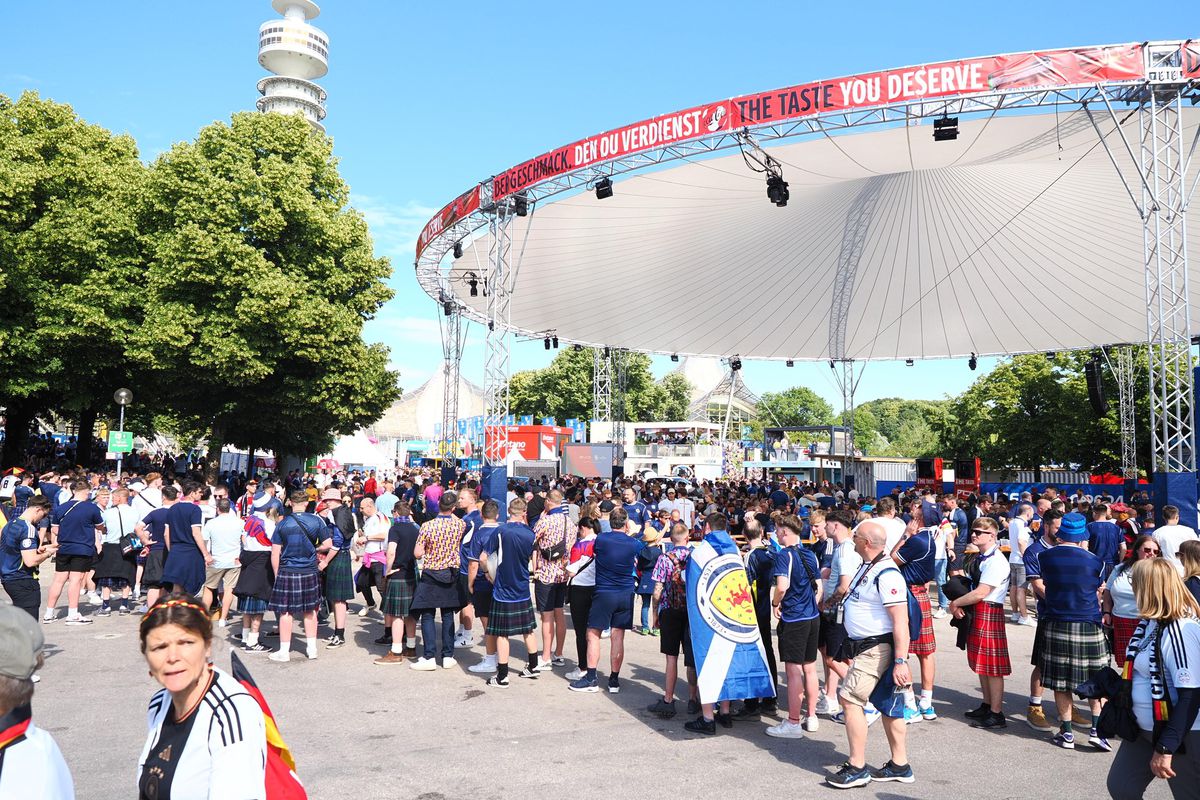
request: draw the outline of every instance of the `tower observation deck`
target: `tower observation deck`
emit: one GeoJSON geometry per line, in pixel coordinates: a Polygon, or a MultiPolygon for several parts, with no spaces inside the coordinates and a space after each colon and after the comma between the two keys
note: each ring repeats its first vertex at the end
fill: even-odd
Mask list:
{"type": "Polygon", "coordinates": [[[326,91],[313,81],[322,77],[328,72],[328,37],[323,31],[308,22],[320,14],[319,6],[310,0],[272,0],[272,6],[284,18],[270,20],[260,25],[258,62],[273,75],[259,80],[257,87],[261,96],[256,106],[260,112],[300,113],[319,131],[324,132],[326,91]]]}

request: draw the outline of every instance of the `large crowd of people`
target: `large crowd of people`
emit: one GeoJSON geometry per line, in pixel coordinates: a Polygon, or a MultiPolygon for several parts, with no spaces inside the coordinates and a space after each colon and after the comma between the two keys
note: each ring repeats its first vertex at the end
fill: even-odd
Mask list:
{"type": "MultiPolygon", "coordinates": [[[[961,498],[913,488],[880,497],[788,479],[725,481],[549,479],[510,483],[506,497],[483,498],[478,480],[464,473],[447,482],[429,471],[271,476],[135,473],[124,478],[82,470],[35,472],[21,471],[1,495],[0,579],[14,607],[43,624],[89,625],[114,614],[141,613],[143,652],[165,691],[151,704],[151,727],[139,772],[143,796],[180,797],[177,768],[160,758],[163,745],[189,734],[179,723],[207,699],[209,716],[238,694],[237,685],[207,662],[212,640],[219,633],[241,651],[277,661],[318,658],[322,648],[344,647],[350,609],[379,625],[373,663],[427,672],[464,665],[495,690],[562,668],[571,691],[620,693],[626,633],[657,637],[666,668],[662,695],[645,711],[669,719],[685,701],[688,732],[710,736],[740,720],[783,717],[765,729],[768,736],[797,739],[828,721],[846,726],[847,758],[826,780],[836,789],[916,779],[905,744],[907,725],[936,721],[937,625],[951,625],[982,690],[979,707],[959,709],[975,728],[996,732],[1022,716],[1005,709],[1003,687],[1017,665],[1030,690],[1022,720],[1060,748],[1112,750],[1122,706],[1128,729],[1108,784],[1113,797],[1139,797],[1153,777],[1166,778],[1178,798],[1200,773],[1197,712],[1200,708],[1200,540],[1169,505],[1158,529],[1144,497],[1132,506],[1102,495],[1063,497],[1050,486],[1036,495],[961,498]],[[688,557],[704,541],[740,548],[765,667],[773,684],[782,670],[787,690],[716,700],[700,691],[689,611],[688,557]],[[1087,712],[1075,707],[1074,696],[1114,661],[1131,692],[1089,695],[1087,712]],[[866,764],[867,730],[878,721],[885,731],[891,758],[877,769],[866,764]],[[1007,624],[1035,627],[1031,653],[1010,652],[1007,624]],[[38,570],[53,558],[55,573],[44,598],[38,570]],[[524,642],[526,662],[509,664],[513,637],[524,642]]],[[[219,780],[244,781],[261,745],[248,725],[219,780]]],[[[33,684],[37,659],[31,656],[0,677],[0,712],[5,706],[3,675],[33,684]]]]}

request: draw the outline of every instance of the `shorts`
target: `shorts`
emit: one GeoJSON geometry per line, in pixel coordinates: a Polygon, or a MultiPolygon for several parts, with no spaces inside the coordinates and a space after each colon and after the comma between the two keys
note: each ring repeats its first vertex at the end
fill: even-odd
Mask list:
{"type": "Polygon", "coordinates": [[[145,588],[157,588],[161,587],[163,570],[165,559],[165,550],[160,549],[156,550],[151,549],[146,558],[142,578],[141,585],[145,588]]]}
{"type": "Polygon", "coordinates": [[[865,706],[882,677],[889,671],[895,647],[890,643],[885,642],[877,644],[869,649],[860,653],[851,661],[848,673],[839,690],[840,696],[854,705],[865,706]]]}
{"type": "Polygon", "coordinates": [[[831,659],[838,660],[838,655],[842,648],[843,644],[847,639],[844,625],[823,615],[820,618],[820,624],[818,638],[819,647],[824,647],[826,656],[831,659]]]}
{"type": "Polygon", "coordinates": [[[664,655],[678,657],[681,647],[683,652],[685,667],[694,667],[694,656],[690,637],[688,613],[686,609],[675,609],[667,608],[660,611],[658,617],[660,633],[660,653],[664,655]]]}
{"type": "Polygon", "coordinates": [[[620,591],[616,592],[597,592],[594,596],[587,623],[588,629],[603,630],[609,628],[624,629],[628,630],[633,627],[633,595],[627,592],[620,591]]]}
{"type": "Polygon", "coordinates": [[[241,569],[239,565],[231,568],[220,568],[208,567],[206,573],[206,577],[203,587],[212,590],[217,590],[224,579],[225,590],[231,591],[237,583],[241,569]]]}
{"type": "Polygon", "coordinates": [[[493,603],[493,590],[491,585],[477,575],[474,590],[471,595],[474,611],[476,616],[482,618],[487,618],[490,614],[493,603]]]}
{"type": "Polygon", "coordinates": [[[539,613],[551,612],[565,607],[568,583],[544,583],[540,581],[535,581],[535,588],[536,608],[539,613]]]}
{"type": "Polygon", "coordinates": [[[1010,563],[1010,591],[1014,589],[1019,589],[1023,590],[1027,588],[1029,584],[1026,574],[1024,563],[1010,563]]]}
{"type": "Polygon", "coordinates": [[[817,657],[820,631],[820,616],[811,619],[791,622],[780,621],[777,626],[779,660],[785,663],[808,664],[815,662],[817,657]]]}
{"type": "Polygon", "coordinates": [[[37,619],[41,603],[40,584],[34,578],[17,578],[3,582],[3,587],[15,607],[23,609],[37,619]]]}
{"type": "Polygon", "coordinates": [[[473,599],[472,594],[469,588],[469,577],[467,573],[460,572],[458,576],[458,582],[460,595],[466,599],[466,605],[473,605],[473,599]]]}
{"type": "Polygon", "coordinates": [[[96,557],[90,555],[86,556],[59,554],[55,556],[55,563],[56,571],[61,572],[74,572],[85,573],[93,569],[96,561],[96,557]]]}

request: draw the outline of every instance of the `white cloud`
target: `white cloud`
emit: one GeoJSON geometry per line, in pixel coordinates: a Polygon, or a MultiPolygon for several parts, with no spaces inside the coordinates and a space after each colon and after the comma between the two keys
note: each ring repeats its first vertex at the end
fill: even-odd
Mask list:
{"type": "Polygon", "coordinates": [[[392,317],[382,314],[377,318],[369,322],[364,333],[365,338],[383,343],[395,348],[404,344],[414,344],[437,345],[439,358],[441,342],[439,324],[434,318],[413,316],[392,317]]]}
{"type": "Polygon", "coordinates": [[[420,231],[439,209],[411,201],[401,204],[392,204],[371,195],[352,193],[351,205],[362,213],[367,222],[378,252],[403,262],[411,262],[420,231]]]}

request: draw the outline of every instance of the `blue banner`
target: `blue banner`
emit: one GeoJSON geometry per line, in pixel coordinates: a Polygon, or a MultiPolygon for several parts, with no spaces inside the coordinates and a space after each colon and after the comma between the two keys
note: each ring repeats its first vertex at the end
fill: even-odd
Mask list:
{"type": "Polygon", "coordinates": [[[534,419],[533,415],[525,415],[520,417],[520,425],[532,425],[534,419]]]}
{"type": "Polygon", "coordinates": [[[464,437],[467,435],[468,425],[467,420],[463,419],[459,419],[457,422],[458,433],[459,437],[464,437]]]}
{"type": "Polygon", "coordinates": [[[775,696],[774,681],[768,667],[750,587],[738,548],[726,531],[712,531],[693,550],[687,565],[687,598],[690,627],[701,703],[715,703],[726,700],[775,696]]]}
{"type": "MultiPolygon", "coordinates": [[[[1123,484],[1057,483],[1053,482],[1031,483],[1014,482],[1010,483],[984,482],[981,486],[981,491],[994,497],[998,495],[1011,499],[1019,499],[1023,492],[1041,492],[1047,486],[1055,486],[1061,495],[1073,498],[1080,490],[1084,497],[1090,501],[1096,496],[1105,495],[1121,501],[1126,498],[1123,484]]],[[[879,497],[889,495],[895,487],[899,487],[903,492],[913,487],[912,481],[876,481],[875,495],[879,497]]],[[[955,490],[953,483],[945,483],[942,488],[944,492],[953,494],[955,490]]],[[[1141,484],[1138,490],[1149,491],[1149,484],[1141,484]]]]}
{"type": "Polygon", "coordinates": [[[551,426],[556,425],[556,419],[552,417],[543,417],[540,421],[542,425],[551,426]]]}

